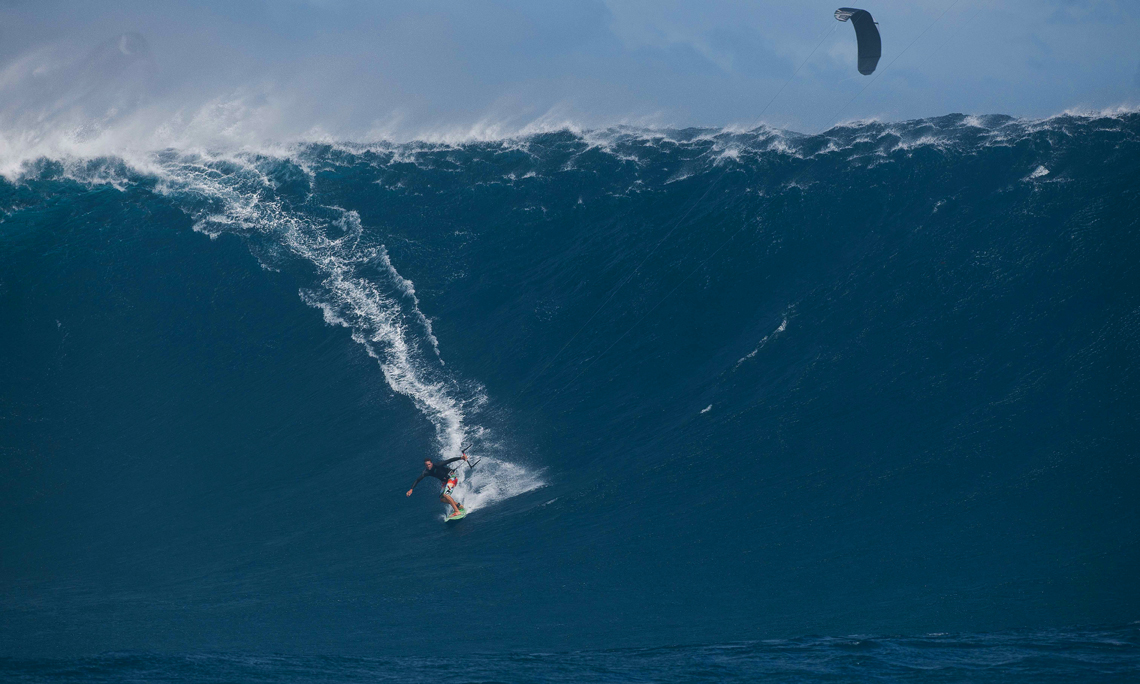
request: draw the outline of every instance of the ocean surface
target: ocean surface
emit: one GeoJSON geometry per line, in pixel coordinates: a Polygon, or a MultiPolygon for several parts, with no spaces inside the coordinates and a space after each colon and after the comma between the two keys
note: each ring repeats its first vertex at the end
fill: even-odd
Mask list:
{"type": "Polygon", "coordinates": [[[255,150],[172,149],[92,158],[37,158],[0,181],[0,677],[8,681],[855,681],[1137,681],[1140,666],[1140,113],[1125,112],[1031,120],[968,115],[844,125],[813,136],[778,130],[559,130],[494,140],[294,144],[255,150]],[[425,458],[455,457],[465,442],[477,467],[460,469],[467,519],[447,525],[430,480],[405,497],[425,458]]]}
{"type": "Polygon", "coordinates": [[[682,646],[554,653],[468,654],[457,656],[444,652],[390,657],[301,656],[217,654],[173,655],[118,653],[70,659],[0,659],[0,676],[15,683],[191,682],[206,683],[315,682],[784,682],[857,681],[946,682],[1135,682],[1140,666],[1140,625],[1119,629],[973,635],[930,635],[902,638],[855,636],[839,638],[804,637],[795,639],[732,643],[710,646],[682,646]]]}

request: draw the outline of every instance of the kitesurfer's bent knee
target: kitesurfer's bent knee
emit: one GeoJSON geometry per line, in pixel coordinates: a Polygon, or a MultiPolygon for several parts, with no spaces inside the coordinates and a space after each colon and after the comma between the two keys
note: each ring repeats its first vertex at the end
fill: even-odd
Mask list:
{"type": "Polygon", "coordinates": [[[454,514],[458,514],[460,510],[459,506],[456,502],[450,495],[446,494],[441,494],[440,500],[452,506],[454,514]]]}

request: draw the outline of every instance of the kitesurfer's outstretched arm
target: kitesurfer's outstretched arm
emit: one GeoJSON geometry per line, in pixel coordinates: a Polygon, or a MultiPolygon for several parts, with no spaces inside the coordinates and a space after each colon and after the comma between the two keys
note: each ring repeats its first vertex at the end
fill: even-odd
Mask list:
{"type": "MultiPolygon", "coordinates": [[[[406,492],[406,496],[410,497],[412,494],[414,489],[422,479],[430,474],[432,469],[436,467],[442,467],[455,461],[462,460],[466,461],[468,458],[465,453],[459,457],[455,457],[441,462],[437,464],[430,461],[425,462],[428,466],[415,481],[410,489],[406,492]]],[[[443,473],[449,473],[451,470],[444,470],[443,473]]]]}
{"type": "Polygon", "coordinates": [[[423,478],[429,474],[428,470],[425,469],[421,474],[414,482],[410,489],[407,491],[406,496],[410,497],[414,489],[423,478]]]}

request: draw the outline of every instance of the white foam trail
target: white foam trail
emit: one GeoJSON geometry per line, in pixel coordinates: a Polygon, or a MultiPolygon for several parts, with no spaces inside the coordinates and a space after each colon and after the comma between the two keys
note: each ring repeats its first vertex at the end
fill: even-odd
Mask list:
{"type": "Polygon", "coordinates": [[[431,321],[419,310],[419,301],[416,295],[413,283],[399,274],[391,263],[386,249],[382,255],[382,260],[393,280],[401,291],[412,300],[412,308],[419,323],[423,326],[427,338],[430,342],[437,358],[444,364],[439,348],[439,343],[433,333],[431,321]]]}
{"type": "MultiPolygon", "coordinates": [[[[213,237],[225,232],[271,237],[267,245],[251,240],[251,248],[266,267],[272,268],[283,252],[314,265],[322,279],[319,284],[300,291],[303,302],[321,310],[326,323],[347,328],[353,338],[378,362],[389,387],[408,398],[434,427],[439,455],[446,458],[459,455],[464,440],[485,435],[484,428],[466,423],[468,414],[488,401],[482,387],[472,383],[462,384],[444,371],[438,340],[433,334],[430,319],[421,312],[412,281],[398,273],[384,245],[369,245],[356,212],[326,206],[312,212],[293,209],[274,197],[272,182],[259,168],[266,160],[240,156],[223,159],[184,158],[162,165],[160,189],[176,197],[208,199],[217,210],[199,213],[196,229],[213,237]]],[[[477,469],[460,468],[459,500],[471,511],[544,485],[538,475],[491,452],[496,450],[488,443],[482,451],[477,469]]]]}

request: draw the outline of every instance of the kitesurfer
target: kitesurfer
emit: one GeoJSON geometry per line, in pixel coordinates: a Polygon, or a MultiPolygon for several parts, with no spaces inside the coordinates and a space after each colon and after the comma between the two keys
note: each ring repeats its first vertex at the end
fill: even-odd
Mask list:
{"type": "Polygon", "coordinates": [[[440,500],[450,505],[453,509],[452,515],[457,515],[464,509],[450,496],[459,479],[453,470],[447,465],[460,460],[467,461],[467,454],[439,462],[435,462],[429,459],[425,459],[425,468],[405,495],[410,497],[414,489],[419,482],[426,477],[435,477],[443,483],[440,493],[440,500]]]}

